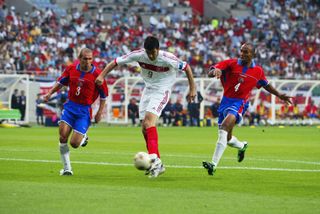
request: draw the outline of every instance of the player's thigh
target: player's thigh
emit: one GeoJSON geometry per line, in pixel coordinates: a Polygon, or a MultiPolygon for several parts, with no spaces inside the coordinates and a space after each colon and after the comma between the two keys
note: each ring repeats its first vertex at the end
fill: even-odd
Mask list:
{"type": "Polygon", "coordinates": [[[146,109],[146,112],[149,112],[157,116],[158,117],[160,116],[163,110],[167,104],[169,100],[170,96],[170,91],[168,90],[164,91],[153,91],[153,94],[150,100],[146,109]]]}
{"type": "Polygon", "coordinates": [[[139,119],[142,120],[144,119],[146,110],[151,98],[151,95],[150,90],[147,90],[146,87],[143,91],[139,104],[139,119]]]}
{"type": "Polygon", "coordinates": [[[70,144],[73,145],[71,146],[75,148],[79,147],[82,140],[84,136],[84,135],[78,132],[74,131],[72,134],[70,141],[70,144]]]}
{"type": "Polygon", "coordinates": [[[73,128],[73,127],[75,123],[76,115],[72,113],[71,109],[70,111],[68,106],[66,106],[65,110],[64,108],[61,114],[61,118],[60,119],[59,124],[63,122],[64,123],[70,127],[73,128]]]}
{"type": "Polygon", "coordinates": [[[75,148],[79,147],[80,144],[89,127],[91,123],[90,119],[90,115],[82,115],[80,118],[76,119],[75,124],[73,128],[73,133],[71,137],[70,144],[75,148]]]}
{"type": "Polygon", "coordinates": [[[231,133],[234,126],[235,126],[237,119],[237,115],[235,114],[231,111],[232,112],[229,112],[223,120],[220,126],[221,129],[228,131],[228,133],[231,133]]]}

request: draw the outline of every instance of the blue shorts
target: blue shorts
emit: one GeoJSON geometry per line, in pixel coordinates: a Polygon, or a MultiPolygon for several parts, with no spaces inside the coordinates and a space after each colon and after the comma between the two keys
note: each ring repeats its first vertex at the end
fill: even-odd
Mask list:
{"type": "Polygon", "coordinates": [[[232,114],[235,115],[236,119],[236,124],[240,123],[240,122],[242,119],[242,117],[245,113],[249,106],[249,102],[247,102],[243,99],[235,98],[231,98],[223,97],[218,110],[219,114],[218,125],[221,125],[223,121],[228,114],[232,114]]]}
{"type": "Polygon", "coordinates": [[[90,115],[91,107],[90,105],[83,105],[75,103],[71,101],[68,101],[68,102],[64,104],[64,108],[62,112],[60,121],[58,122],[64,122],[74,129],[73,130],[79,133],[84,135],[87,131],[91,123],[91,119],[90,115]]]}

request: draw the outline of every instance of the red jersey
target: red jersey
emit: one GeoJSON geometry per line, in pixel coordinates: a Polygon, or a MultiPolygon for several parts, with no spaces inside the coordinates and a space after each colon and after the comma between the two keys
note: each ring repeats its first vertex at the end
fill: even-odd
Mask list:
{"type": "Polygon", "coordinates": [[[316,114],[317,112],[317,107],[314,105],[308,104],[305,108],[306,113],[311,114],[316,114]]]}
{"type": "Polygon", "coordinates": [[[91,105],[97,99],[99,95],[102,100],[106,99],[108,95],[108,90],[107,85],[105,80],[101,86],[95,85],[95,79],[102,72],[93,65],[92,68],[89,72],[84,72],[80,70],[80,64],[72,65],[67,67],[60,77],[56,80],[61,84],[65,86],[69,86],[68,99],[73,102],[83,105],[91,105]]]}
{"type": "Polygon", "coordinates": [[[243,66],[241,63],[241,59],[230,59],[218,63],[214,67],[222,70],[222,75],[220,79],[224,90],[224,96],[230,98],[238,98],[248,100],[250,93],[254,87],[260,88],[260,87],[268,85],[268,82],[265,76],[263,69],[259,66],[257,66],[253,60],[250,67],[243,66]]]}

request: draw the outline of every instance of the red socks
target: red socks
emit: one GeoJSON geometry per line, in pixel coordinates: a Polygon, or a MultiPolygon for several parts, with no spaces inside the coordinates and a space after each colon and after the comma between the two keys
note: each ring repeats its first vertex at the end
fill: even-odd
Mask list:
{"type": "Polygon", "coordinates": [[[160,156],[158,148],[158,135],[156,127],[151,127],[146,129],[146,134],[144,135],[147,145],[147,149],[149,154],[157,154],[157,155],[160,159],[160,156]]]}

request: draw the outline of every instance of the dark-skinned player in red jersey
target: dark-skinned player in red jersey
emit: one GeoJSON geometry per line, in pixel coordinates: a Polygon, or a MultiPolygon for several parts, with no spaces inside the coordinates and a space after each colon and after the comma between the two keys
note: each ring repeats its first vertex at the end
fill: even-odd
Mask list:
{"type": "Polygon", "coordinates": [[[248,143],[244,141],[240,141],[234,136],[232,136],[232,131],[235,125],[241,121],[243,116],[249,105],[248,99],[253,88],[259,88],[263,87],[265,90],[281,99],[287,104],[291,104],[291,97],[280,93],[269,83],[265,76],[263,69],[254,62],[255,50],[254,46],[250,43],[246,43],[241,46],[240,53],[240,58],[222,61],[210,67],[208,74],[209,77],[216,77],[220,80],[224,89],[224,93],[218,110],[219,114],[218,125],[219,123],[218,138],[215,150],[211,162],[203,161],[203,167],[207,170],[209,175],[213,175],[215,172],[219,162],[227,145],[238,149],[238,162],[242,162],[245,156],[245,152],[248,147],[248,143]]]}
{"type": "Polygon", "coordinates": [[[68,66],[59,78],[53,87],[44,97],[44,101],[46,102],[50,99],[51,95],[64,86],[69,86],[68,101],[64,104],[64,108],[59,123],[59,144],[61,159],[63,164],[63,168],[60,172],[60,175],[73,175],[69,154],[69,148],[67,142],[72,130],[73,132],[70,141],[71,146],[74,148],[87,145],[88,141],[87,135],[87,131],[91,123],[92,113],[91,106],[100,95],[100,103],[99,108],[95,116],[95,122],[97,123],[101,120],[103,111],[108,93],[107,85],[105,81],[100,85],[95,84],[95,80],[101,71],[92,64],[93,59],[93,55],[91,50],[87,48],[84,48],[80,51],[79,58],[80,63],[68,66]]]}

